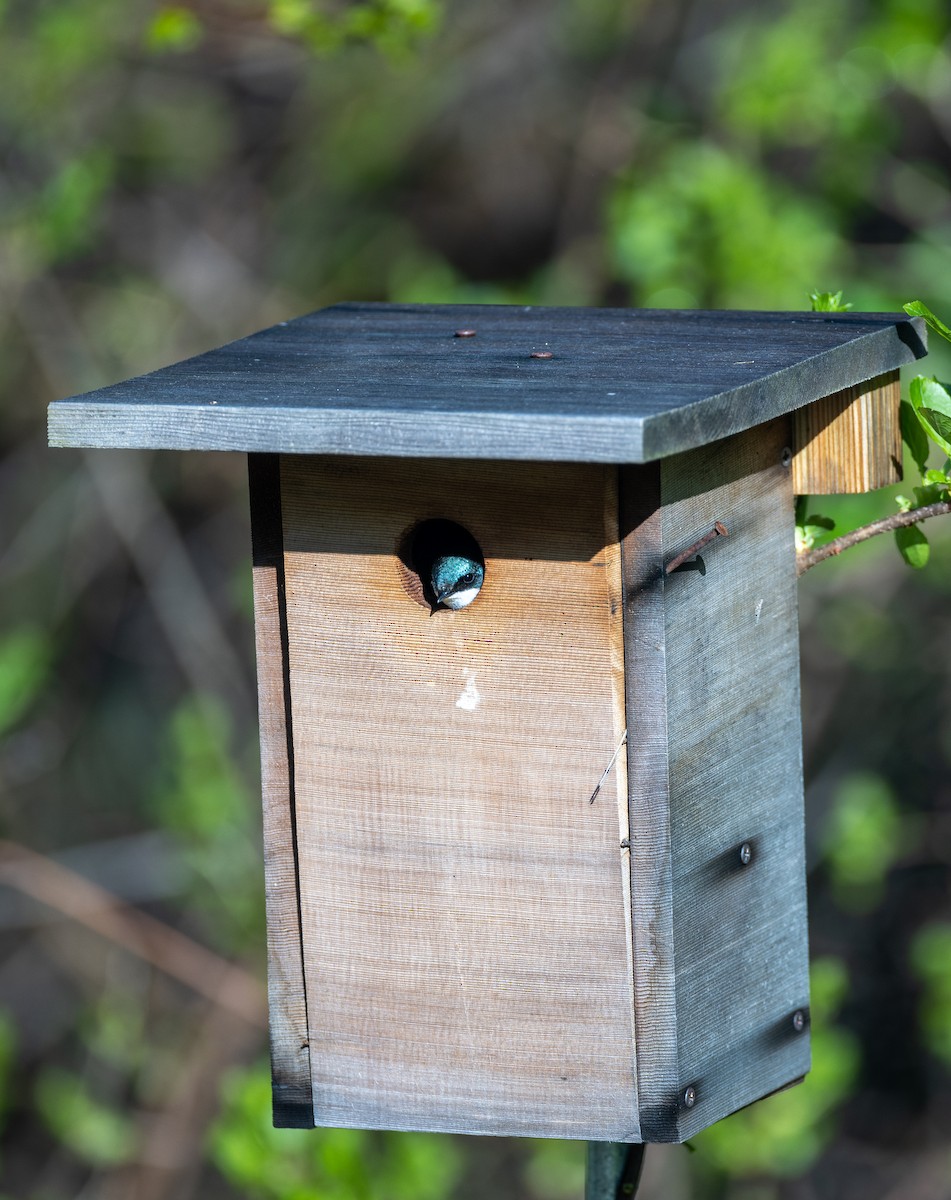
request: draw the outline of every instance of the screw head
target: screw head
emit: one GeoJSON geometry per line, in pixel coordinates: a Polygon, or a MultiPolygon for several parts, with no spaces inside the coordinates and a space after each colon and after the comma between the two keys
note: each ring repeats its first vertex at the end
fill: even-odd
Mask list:
{"type": "Polygon", "coordinates": [[[743,842],[739,848],[738,853],[738,857],[741,865],[746,866],[751,862],[753,854],[752,847],[749,842],[743,842]]]}
{"type": "Polygon", "coordinates": [[[695,1106],[697,1099],[697,1092],[694,1085],[690,1085],[685,1088],[682,1097],[682,1101],[685,1108],[691,1108],[695,1106]]]}
{"type": "Polygon", "coordinates": [[[781,457],[781,464],[784,468],[788,468],[791,466],[793,459],[793,454],[790,447],[786,447],[782,450],[781,457]]]}
{"type": "Polygon", "coordinates": [[[797,1009],[792,1016],[792,1025],[795,1032],[800,1034],[805,1029],[806,1021],[804,1012],[797,1009]]]}

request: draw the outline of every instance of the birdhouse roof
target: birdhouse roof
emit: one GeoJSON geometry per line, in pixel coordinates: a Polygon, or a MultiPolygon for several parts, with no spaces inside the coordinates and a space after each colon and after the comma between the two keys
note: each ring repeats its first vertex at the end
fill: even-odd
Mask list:
{"type": "Polygon", "coordinates": [[[630,463],[645,462],[721,439],[907,363],[927,353],[923,322],[897,314],[660,310],[346,303],[292,320],[149,374],[50,405],[49,438],[52,446],[185,449],[630,463]]]}

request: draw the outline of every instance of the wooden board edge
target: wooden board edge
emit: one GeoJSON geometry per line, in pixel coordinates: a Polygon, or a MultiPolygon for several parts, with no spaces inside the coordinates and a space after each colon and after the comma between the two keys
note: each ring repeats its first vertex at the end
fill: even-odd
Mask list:
{"type": "Polygon", "coordinates": [[[793,415],[793,488],[796,495],[860,494],[899,482],[902,478],[902,445],[899,416],[900,394],[899,371],[893,370],[862,383],[842,390],[798,409],[793,415]]]}
{"type": "Polygon", "coordinates": [[[269,1022],[272,1075],[273,1121],[276,1128],[313,1128],[314,1120],[300,914],[293,776],[293,753],[287,663],[287,639],[279,455],[248,454],[251,519],[256,651],[260,727],[264,852],[267,922],[269,1022]]]}
{"type": "Polygon", "coordinates": [[[629,797],[631,892],[633,935],[634,1015],[640,1133],[644,1141],[665,1142],[677,1139],[676,1116],[670,1113],[669,1098],[676,1094],[679,1082],[672,916],[672,865],[670,847],[670,805],[667,754],[667,724],[663,550],[661,527],[661,464],[620,468],[619,501],[625,662],[625,698],[628,727],[627,765],[629,797]]]}

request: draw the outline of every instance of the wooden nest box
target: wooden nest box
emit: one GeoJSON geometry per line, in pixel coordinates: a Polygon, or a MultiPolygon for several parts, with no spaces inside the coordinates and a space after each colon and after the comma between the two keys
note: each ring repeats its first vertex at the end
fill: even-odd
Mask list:
{"type": "Polygon", "coordinates": [[[250,465],[265,831],[275,1122],[623,1141],[677,1141],[805,1074],[810,1063],[794,494],[868,490],[900,478],[897,367],[925,353],[921,323],[892,315],[609,310],[344,304],[278,326],[178,365],[50,407],[52,445],[248,452],[250,465]],[[454,540],[484,571],[476,599],[456,610],[434,602],[433,555],[454,540]]]}

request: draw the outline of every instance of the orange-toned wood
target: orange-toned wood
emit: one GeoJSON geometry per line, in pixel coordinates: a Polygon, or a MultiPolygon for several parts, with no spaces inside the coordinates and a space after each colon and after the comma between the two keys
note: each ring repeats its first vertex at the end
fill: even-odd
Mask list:
{"type": "Polygon", "coordinates": [[[625,731],[616,470],[598,465],[414,460],[285,458],[281,470],[301,909],[315,1115],[317,1124],[625,1140],[639,1139],[631,966],[626,773],[622,753],[593,805],[588,800],[625,731]],[[460,522],[478,539],[486,559],[486,580],[478,599],[466,610],[430,612],[419,600],[397,548],[414,523],[435,516],[460,522]]]}
{"type": "Polygon", "coordinates": [[[841,391],[796,410],[793,415],[794,443],[793,484],[796,495],[863,493],[901,481],[902,444],[899,420],[900,388],[898,371],[893,371],[862,384],[841,391]]]}

